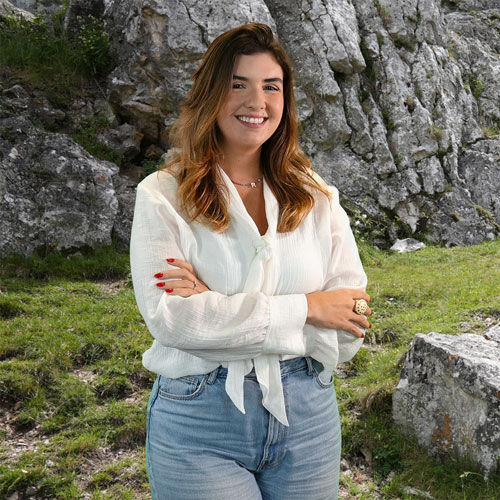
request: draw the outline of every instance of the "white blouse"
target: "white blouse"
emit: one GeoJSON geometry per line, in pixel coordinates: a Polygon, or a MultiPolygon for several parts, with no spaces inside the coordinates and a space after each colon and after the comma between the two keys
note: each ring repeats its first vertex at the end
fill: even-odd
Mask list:
{"type": "Polygon", "coordinates": [[[218,167],[229,193],[229,214],[232,222],[225,232],[216,232],[197,222],[189,222],[176,197],[177,182],[169,172],[161,171],[151,174],[138,184],[131,238],[130,253],[133,286],[139,309],[154,340],[152,346],[143,355],[143,364],[148,370],[171,378],[208,373],[221,365],[228,368],[226,392],[240,411],[245,412],[243,401],[244,376],[254,368],[263,394],[263,406],[284,425],[288,425],[281,382],[279,361],[301,356],[310,356],[323,363],[324,371],[320,376],[329,378],[337,363],[351,359],[364,341],[345,331],[318,328],[306,323],[307,305],[305,294],[315,291],[346,288],[365,289],[366,279],[345,211],[340,207],[337,189],[328,187],[333,196],[331,206],[323,194],[315,191],[315,206],[295,231],[286,233],[277,233],[278,203],[266,181],[263,184],[268,230],[262,237],[236,189],[224,171],[218,167]],[[197,276],[211,290],[185,298],[168,294],[155,285],[154,274],[170,267],[165,258],[178,258],[191,263],[197,276]]]}

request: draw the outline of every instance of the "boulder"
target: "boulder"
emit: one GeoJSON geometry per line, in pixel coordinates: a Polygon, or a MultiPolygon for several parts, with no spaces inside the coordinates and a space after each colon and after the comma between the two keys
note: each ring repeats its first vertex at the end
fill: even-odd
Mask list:
{"type": "Polygon", "coordinates": [[[472,460],[480,466],[486,477],[497,470],[500,457],[500,324],[490,328],[484,336],[475,334],[447,335],[433,333],[416,335],[404,362],[399,383],[393,395],[393,420],[406,432],[414,438],[433,455],[451,455],[472,460]]]}
{"type": "Polygon", "coordinates": [[[38,249],[54,248],[68,253],[83,247],[111,244],[112,231],[119,206],[112,179],[118,174],[118,167],[112,163],[96,159],[66,135],[47,132],[38,129],[24,117],[0,118],[0,218],[2,222],[2,237],[0,241],[0,257],[12,254],[29,255],[38,249]]]}
{"type": "Polygon", "coordinates": [[[390,250],[395,252],[402,253],[412,252],[420,249],[426,246],[424,243],[419,241],[412,238],[407,238],[399,241],[399,239],[391,246],[390,250]]]}

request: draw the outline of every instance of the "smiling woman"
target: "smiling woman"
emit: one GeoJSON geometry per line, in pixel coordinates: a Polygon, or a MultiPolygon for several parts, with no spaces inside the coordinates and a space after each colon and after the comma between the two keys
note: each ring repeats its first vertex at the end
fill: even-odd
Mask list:
{"type": "Polygon", "coordinates": [[[222,166],[232,179],[231,171],[240,170],[240,183],[260,176],[259,165],[259,153],[261,145],[269,139],[279,126],[283,113],[284,102],[283,95],[283,71],[273,56],[268,52],[251,55],[240,55],[236,58],[232,86],[217,117],[217,124],[222,136],[221,145],[224,157],[224,162],[222,166]],[[241,157],[248,157],[252,154],[256,156],[253,171],[241,171],[240,162],[241,157]],[[231,164],[230,159],[239,159],[231,164]]]}
{"type": "Polygon", "coordinates": [[[223,33],[211,44],[193,77],[194,85],[181,106],[180,116],[171,134],[175,148],[169,161],[159,171],[146,177],[138,186],[131,240],[132,276],[137,303],[155,342],[143,355],[143,366],[158,374],[149,399],[146,452],[148,474],[154,500],[278,500],[333,500],[337,498],[340,457],[340,424],[331,373],[337,363],[350,359],[360,347],[371,309],[355,307],[370,297],[365,293],[366,279],[346,214],[339,205],[338,192],[314,173],[310,162],[299,148],[291,63],[270,28],[261,24],[248,24],[223,33]]]}

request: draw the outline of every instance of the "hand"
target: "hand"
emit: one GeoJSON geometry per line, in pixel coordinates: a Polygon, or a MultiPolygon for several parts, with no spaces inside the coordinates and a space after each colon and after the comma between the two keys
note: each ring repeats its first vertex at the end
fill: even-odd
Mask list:
{"type": "Polygon", "coordinates": [[[192,265],[189,263],[180,259],[167,259],[167,262],[172,266],[174,266],[178,269],[163,270],[153,276],[160,281],[155,285],[163,289],[170,295],[176,295],[185,297],[209,291],[208,287],[195,275],[192,265]],[[195,288],[195,282],[197,283],[195,288]]]}
{"type": "MultiPolygon", "coordinates": [[[[364,337],[363,332],[357,327],[366,328],[372,327],[367,320],[365,315],[361,315],[354,312],[355,300],[364,299],[369,303],[371,300],[370,296],[364,291],[352,289],[341,289],[333,291],[319,291],[306,294],[306,298],[308,303],[308,314],[306,322],[322,328],[337,329],[347,331],[358,337],[364,337]]],[[[369,307],[365,314],[368,316],[372,316],[372,311],[369,307]]]]}

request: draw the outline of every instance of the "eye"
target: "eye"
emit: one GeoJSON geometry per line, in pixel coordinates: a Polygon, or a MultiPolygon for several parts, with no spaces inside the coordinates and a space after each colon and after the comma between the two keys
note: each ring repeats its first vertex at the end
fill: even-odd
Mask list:
{"type": "Polygon", "coordinates": [[[265,90],[278,91],[281,89],[277,87],[272,85],[266,85],[264,88],[265,90]]]}
{"type": "Polygon", "coordinates": [[[239,89],[244,88],[243,84],[241,83],[233,83],[232,86],[233,89],[239,89]]]}

